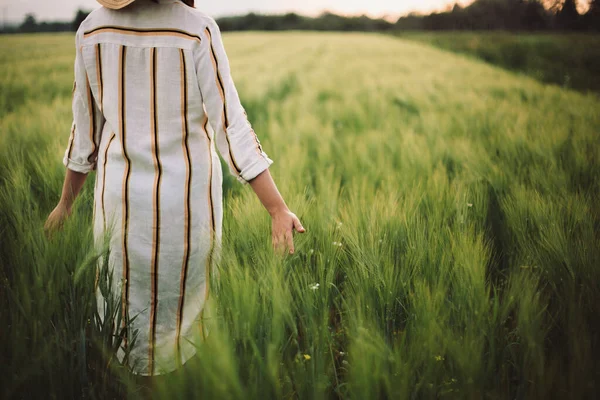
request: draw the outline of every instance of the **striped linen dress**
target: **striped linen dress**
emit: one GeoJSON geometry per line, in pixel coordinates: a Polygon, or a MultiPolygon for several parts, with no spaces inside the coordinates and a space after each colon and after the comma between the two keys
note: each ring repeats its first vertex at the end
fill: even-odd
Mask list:
{"type": "Polygon", "coordinates": [[[232,79],[219,28],[213,19],[177,0],[138,0],[131,5],[118,11],[101,8],[91,13],[77,31],[73,109],[74,120],[63,162],[68,169],[84,173],[96,170],[94,205],[94,235],[98,244],[109,231],[109,266],[113,273],[112,291],[122,296],[122,314],[133,320],[117,356],[138,375],[156,375],[171,372],[195,354],[194,340],[200,332],[202,310],[209,292],[210,268],[218,261],[222,230],[222,169],[216,149],[228,164],[230,172],[244,185],[270,166],[273,162],[262,149],[259,141],[247,118],[232,79]],[[136,330],[138,336],[130,348],[131,336],[136,330]],[[130,355],[124,360],[125,349],[130,355]]]}

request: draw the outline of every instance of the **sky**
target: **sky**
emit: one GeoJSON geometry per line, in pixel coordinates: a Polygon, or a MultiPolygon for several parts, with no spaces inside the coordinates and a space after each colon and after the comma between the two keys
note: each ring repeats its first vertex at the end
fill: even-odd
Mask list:
{"type": "MultiPolygon", "coordinates": [[[[448,5],[458,2],[464,4],[469,1],[429,0],[216,0],[196,0],[196,7],[216,18],[223,16],[244,14],[251,11],[261,13],[282,13],[291,11],[307,15],[316,15],[325,10],[341,14],[365,14],[375,17],[386,17],[391,20],[395,20],[398,16],[407,14],[414,11],[421,12],[427,12],[445,9],[448,5]]],[[[95,0],[0,0],[0,15],[2,23],[13,23],[22,21],[26,13],[33,13],[39,21],[71,20],[79,8],[91,10],[100,6],[95,0]]]]}

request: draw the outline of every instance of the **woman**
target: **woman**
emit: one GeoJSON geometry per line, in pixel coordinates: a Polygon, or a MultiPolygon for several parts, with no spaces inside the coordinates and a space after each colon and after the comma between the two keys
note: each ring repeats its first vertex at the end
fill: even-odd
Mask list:
{"type": "Polygon", "coordinates": [[[216,148],[229,165],[230,172],[243,184],[249,183],[272,218],[272,236],[274,248],[293,253],[293,230],[304,232],[301,222],[287,207],[267,169],[273,162],[264,152],[241,104],[233,82],[218,26],[213,19],[193,8],[193,0],[97,0],[104,6],[89,15],[77,32],[73,107],[74,121],[63,161],[67,170],[60,202],[49,216],[46,226],[50,230],[60,226],[70,213],[72,205],[90,171],[96,169],[94,216],[94,236],[98,241],[110,232],[108,264],[114,272],[113,291],[121,294],[123,315],[132,321],[119,354],[121,361],[130,349],[126,362],[135,374],[150,376],[164,374],[175,370],[195,354],[195,347],[190,342],[198,332],[201,313],[208,294],[211,266],[218,261],[222,229],[222,173],[216,148]],[[127,348],[132,339],[129,335],[138,330],[134,347],[127,348]]]}

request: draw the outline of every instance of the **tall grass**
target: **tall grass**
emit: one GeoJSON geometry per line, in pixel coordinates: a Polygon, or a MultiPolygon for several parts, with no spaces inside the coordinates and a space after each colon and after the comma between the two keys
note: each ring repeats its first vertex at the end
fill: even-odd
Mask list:
{"type": "MultiPolygon", "coordinates": [[[[270,169],[290,207],[300,216],[308,233],[296,237],[296,253],[280,260],[270,250],[270,219],[252,192],[226,175],[223,253],[207,311],[208,335],[186,375],[176,376],[156,390],[161,397],[244,398],[592,398],[598,391],[600,340],[595,319],[600,315],[600,167],[598,99],[517,76],[494,67],[389,36],[369,34],[289,33],[226,34],[225,40],[240,95],[265,151],[276,161],[270,169]]],[[[64,168],[60,162],[69,133],[73,37],[66,35],[10,37],[0,42],[0,62],[4,73],[0,83],[0,300],[0,387],[4,398],[111,398],[142,393],[128,374],[98,355],[98,339],[107,341],[107,331],[94,316],[94,256],[90,231],[93,173],[64,230],[49,241],[42,232],[43,221],[59,197],[64,168]]]]}

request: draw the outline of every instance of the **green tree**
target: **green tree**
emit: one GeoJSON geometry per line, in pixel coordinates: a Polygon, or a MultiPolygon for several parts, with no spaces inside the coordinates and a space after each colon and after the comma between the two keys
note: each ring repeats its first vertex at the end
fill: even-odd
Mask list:
{"type": "Polygon", "coordinates": [[[580,24],[580,15],[577,9],[577,5],[576,0],[565,0],[560,10],[556,15],[556,22],[559,29],[567,30],[571,30],[578,29],[580,24]]]}
{"type": "Polygon", "coordinates": [[[24,20],[19,29],[22,32],[27,33],[36,32],[38,29],[38,24],[37,22],[34,14],[30,13],[26,15],[24,20]]]}
{"type": "Polygon", "coordinates": [[[589,8],[587,12],[584,16],[586,28],[590,30],[600,31],[600,0],[591,0],[589,4],[589,8]]]}
{"type": "Polygon", "coordinates": [[[85,10],[79,9],[78,9],[75,16],[73,21],[72,22],[72,29],[76,32],[82,22],[86,19],[90,12],[85,10]]]}

